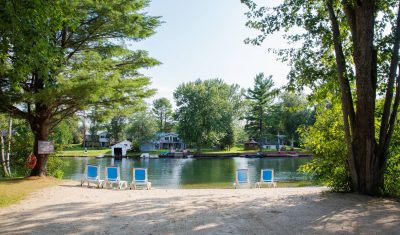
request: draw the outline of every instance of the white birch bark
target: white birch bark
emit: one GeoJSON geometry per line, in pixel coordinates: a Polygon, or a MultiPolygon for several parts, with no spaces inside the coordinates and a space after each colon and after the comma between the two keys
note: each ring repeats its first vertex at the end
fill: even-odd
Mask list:
{"type": "Polygon", "coordinates": [[[11,175],[10,160],[11,153],[11,149],[12,131],[12,118],[10,115],[8,125],[8,131],[7,146],[6,163],[6,167],[9,175],[11,175]]]}

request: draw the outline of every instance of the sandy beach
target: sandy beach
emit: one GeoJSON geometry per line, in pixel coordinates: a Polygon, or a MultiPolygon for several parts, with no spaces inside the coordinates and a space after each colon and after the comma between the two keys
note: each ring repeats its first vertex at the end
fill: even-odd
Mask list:
{"type": "Polygon", "coordinates": [[[319,187],[256,189],[192,189],[188,190],[182,189],[120,190],[98,189],[77,186],[78,182],[65,182],[60,185],[42,190],[19,203],[0,210],[0,234],[7,234],[400,234],[400,203],[391,200],[352,194],[339,194],[326,192],[327,188],[319,187]]]}

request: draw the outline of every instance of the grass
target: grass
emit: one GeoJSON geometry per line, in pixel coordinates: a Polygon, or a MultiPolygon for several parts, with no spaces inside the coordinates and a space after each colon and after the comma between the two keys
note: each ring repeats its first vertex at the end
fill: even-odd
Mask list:
{"type": "Polygon", "coordinates": [[[64,157],[75,157],[77,156],[82,157],[80,156],[89,157],[94,157],[98,155],[107,155],[111,156],[111,149],[109,148],[101,147],[97,147],[91,148],[93,147],[86,147],[87,151],[85,153],[85,149],[84,149],[81,144],[71,144],[64,150],[62,151],[58,154],[64,157]]]}
{"type": "Polygon", "coordinates": [[[4,179],[0,179],[0,208],[9,206],[9,205],[17,203],[26,197],[31,193],[50,186],[57,185],[60,181],[56,179],[49,177],[45,178],[35,177],[30,177],[28,178],[18,178],[4,179]]]}

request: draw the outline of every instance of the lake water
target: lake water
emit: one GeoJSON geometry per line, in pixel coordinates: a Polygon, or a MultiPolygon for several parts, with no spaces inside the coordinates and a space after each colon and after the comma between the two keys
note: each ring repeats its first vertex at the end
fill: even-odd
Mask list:
{"type": "Polygon", "coordinates": [[[234,182],[236,169],[246,168],[249,169],[249,176],[252,183],[259,181],[261,168],[273,168],[275,171],[275,179],[279,181],[297,180],[305,178],[303,174],[297,172],[299,166],[310,161],[311,158],[305,157],[279,158],[207,158],[185,159],[162,158],[156,159],[125,158],[121,160],[115,160],[112,158],[104,158],[98,159],[91,157],[76,157],[72,158],[62,158],[68,162],[68,166],[64,169],[64,179],[79,180],[83,177],[86,164],[101,165],[101,177],[103,180],[104,172],[104,167],[113,165],[120,167],[122,180],[132,181],[132,167],[139,167],[148,168],[148,177],[154,187],[161,188],[180,188],[189,185],[198,185],[202,184],[213,185],[230,185],[234,182]]]}

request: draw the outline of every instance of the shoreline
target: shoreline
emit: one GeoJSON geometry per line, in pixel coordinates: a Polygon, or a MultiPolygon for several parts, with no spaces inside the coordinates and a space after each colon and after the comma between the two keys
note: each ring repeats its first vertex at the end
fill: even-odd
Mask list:
{"type": "MultiPolygon", "coordinates": [[[[232,158],[236,157],[255,158],[259,158],[282,157],[313,157],[314,155],[310,153],[305,152],[287,151],[272,151],[270,152],[244,152],[222,153],[191,153],[187,155],[193,155],[193,158],[232,158]]],[[[108,158],[112,158],[111,154],[86,155],[83,152],[82,155],[77,155],[59,154],[60,157],[97,157],[98,155],[102,155],[102,157],[108,158]]],[[[184,157],[176,157],[173,155],[164,155],[158,154],[159,158],[186,158],[184,157]]],[[[128,154],[128,155],[123,157],[130,157],[135,158],[140,157],[140,153],[135,153],[128,154]]]]}

